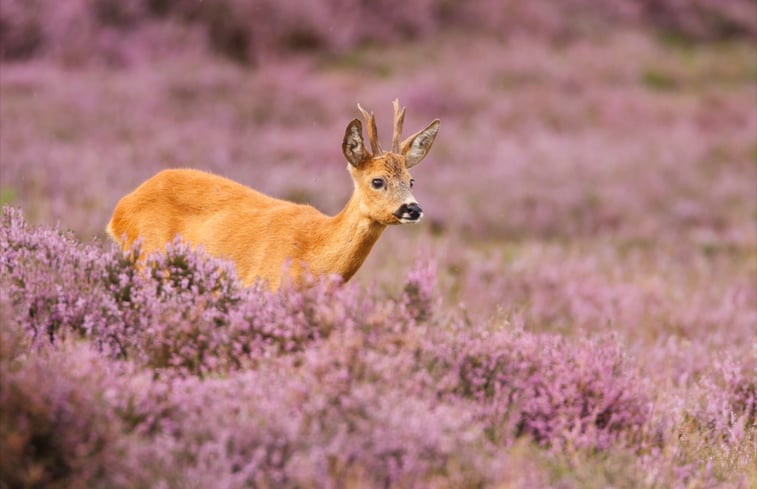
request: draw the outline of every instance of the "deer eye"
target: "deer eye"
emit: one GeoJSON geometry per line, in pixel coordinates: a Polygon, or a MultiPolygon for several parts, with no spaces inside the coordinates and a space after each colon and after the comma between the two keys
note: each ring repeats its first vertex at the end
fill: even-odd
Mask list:
{"type": "Polygon", "coordinates": [[[414,179],[410,179],[410,181],[409,185],[411,189],[414,187],[415,180],[414,179]]]}
{"type": "Polygon", "coordinates": [[[384,180],[380,178],[376,178],[372,180],[372,187],[377,190],[382,188],[386,185],[385,184],[384,180]]]}

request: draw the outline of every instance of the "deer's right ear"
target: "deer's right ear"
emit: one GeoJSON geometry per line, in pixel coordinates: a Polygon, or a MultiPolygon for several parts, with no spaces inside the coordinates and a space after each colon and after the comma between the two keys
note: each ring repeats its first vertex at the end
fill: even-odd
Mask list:
{"type": "Polygon", "coordinates": [[[368,154],[363,142],[362,131],[362,127],[361,123],[358,119],[354,119],[349,124],[346,129],[342,146],[343,153],[348,162],[353,166],[357,167],[368,158],[368,154]]]}
{"type": "Polygon", "coordinates": [[[406,139],[400,146],[401,153],[405,156],[407,169],[411,168],[419,163],[423,160],[431,147],[438,133],[440,123],[439,119],[436,119],[424,129],[406,139]]]}

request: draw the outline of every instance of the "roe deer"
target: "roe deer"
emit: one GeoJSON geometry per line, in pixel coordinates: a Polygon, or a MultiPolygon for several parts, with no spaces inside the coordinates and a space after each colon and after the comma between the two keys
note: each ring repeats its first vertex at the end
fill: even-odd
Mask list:
{"type": "Polygon", "coordinates": [[[232,260],[244,285],[252,285],[258,278],[267,281],[270,288],[278,289],[284,270],[298,283],[304,271],[313,275],[338,274],[347,282],[362,264],[378,238],[388,225],[419,222],[423,213],[411,191],[413,180],[408,172],[426,156],[438,132],[440,123],[437,118],[424,129],[401,142],[401,134],[405,113],[394,100],[394,126],[391,151],[384,151],[379,145],[374,114],[357,105],[366,122],[371,151],[364,146],[361,121],[354,119],[347,125],[341,150],[349,163],[347,167],[354,181],[354,190],[344,209],[332,218],[311,207],[273,198],[225,178],[193,169],[170,169],[158,173],[120,200],[107,227],[108,234],[126,250],[140,237],[144,253],[161,250],[178,235],[194,247],[201,246],[211,255],[232,260]]]}

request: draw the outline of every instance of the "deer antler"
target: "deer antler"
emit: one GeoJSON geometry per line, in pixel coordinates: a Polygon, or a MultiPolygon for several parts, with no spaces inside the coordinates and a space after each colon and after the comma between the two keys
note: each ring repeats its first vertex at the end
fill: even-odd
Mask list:
{"type": "Polygon", "coordinates": [[[392,153],[400,154],[401,136],[404,120],[406,108],[404,105],[400,111],[399,107],[399,103],[397,98],[393,101],[394,115],[394,124],[392,140],[392,153]]]}
{"type": "Polygon", "coordinates": [[[369,139],[373,154],[375,156],[381,155],[383,151],[378,141],[377,131],[375,118],[374,113],[371,112],[370,115],[358,102],[357,106],[364,118],[366,123],[369,139]]]}

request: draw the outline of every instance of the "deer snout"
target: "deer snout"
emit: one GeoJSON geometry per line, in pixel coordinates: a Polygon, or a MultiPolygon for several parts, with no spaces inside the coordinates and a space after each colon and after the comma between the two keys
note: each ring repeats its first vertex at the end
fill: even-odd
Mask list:
{"type": "Polygon", "coordinates": [[[403,223],[414,222],[418,222],[422,218],[423,214],[422,208],[416,203],[412,203],[408,204],[404,204],[393,214],[403,223]]]}

